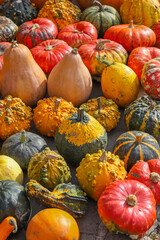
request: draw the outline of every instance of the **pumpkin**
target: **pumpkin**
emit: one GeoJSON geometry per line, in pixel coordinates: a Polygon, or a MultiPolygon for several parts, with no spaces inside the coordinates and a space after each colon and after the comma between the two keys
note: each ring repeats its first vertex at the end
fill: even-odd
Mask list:
{"type": "Polygon", "coordinates": [[[114,128],[116,127],[119,121],[120,117],[120,113],[118,109],[118,105],[111,99],[107,99],[104,97],[99,97],[97,98],[90,99],[86,102],[88,103],[83,103],[80,107],[84,109],[84,111],[91,115],[92,116],[104,127],[107,132],[109,132],[114,128]]]}
{"type": "Polygon", "coordinates": [[[27,195],[23,186],[17,182],[12,180],[1,180],[0,183],[0,207],[1,205],[0,212],[0,222],[4,220],[6,217],[11,216],[15,218],[17,222],[18,229],[23,229],[21,228],[26,227],[28,221],[31,214],[31,208],[30,201],[27,196],[27,195]]]}
{"type": "Polygon", "coordinates": [[[107,145],[107,133],[101,124],[94,118],[90,115],[85,112],[83,108],[79,108],[77,112],[73,113],[71,113],[73,114],[62,121],[62,122],[57,129],[55,135],[55,139],[54,137],[56,147],[58,151],[64,158],[68,163],[74,166],[78,167],[79,163],[81,162],[82,158],[84,158],[87,153],[91,154],[97,152],[98,150],[105,149],[107,145]]]}
{"type": "Polygon", "coordinates": [[[57,27],[51,20],[44,18],[37,18],[30,21],[24,22],[24,23],[20,25],[16,34],[16,36],[17,42],[23,44],[29,48],[32,48],[38,44],[48,39],[53,39],[57,37],[58,31],[57,27]]]}
{"type": "Polygon", "coordinates": [[[140,161],[135,164],[130,170],[128,174],[127,179],[132,180],[130,179],[136,180],[143,183],[148,187],[150,188],[154,195],[156,202],[157,206],[158,205],[160,204],[160,166],[160,159],[151,159],[146,162],[144,161],[140,161]]]}
{"type": "Polygon", "coordinates": [[[0,42],[9,42],[13,40],[15,36],[18,29],[18,27],[11,19],[4,16],[0,16],[0,42]]]}
{"type": "Polygon", "coordinates": [[[157,139],[159,140],[160,138],[160,101],[153,100],[148,96],[143,96],[134,101],[126,108],[124,114],[124,118],[127,131],[128,130],[137,130],[141,131],[146,132],[152,135],[157,139]]]}
{"type": "Polygon", "coordinates": [[[32,116],[32,109],[24,104],[20,98],[13,98],[12,96],[8,96],[1,100],[0,101],[0,138],[4,140],[10,136],[24,129],[24,130],[28,131],[29,130],[31,126],[32,116]]]}
{"type": "Polygon", "coordinates": [[[34,59],[44,72],[44,73],[49,74],[51,71],[56,65],[63,57],[66,53],[69,53],[72,49],[67,43],[61,40],[55,39],[51,40],[47,40],[40,43],[36,46],[30,49],[31,52],[34,59]]]}
{"type": "Polygon", "coordinates": [[[92,89],[92,79],[90,74],[88,70],[84,64],[79,54],[77,49],[74,49],[70,52],[65,54],[64,56],[51,71],[48,78],[47,85],[48,93],[49,97],[61,97],[68,101],[73,103],[73,105],[77,107],[88,99],[91,93],[92,89]]]}
{"type": "Polygon", "coordinates": [[[135,163],[139,160],[143,160],[147,162],[148,160],[153,159],[159,159],[160,157],[160,150],[159,145],[156,139],[151,135],[147,133],[140,131],[132,130],[134,131],[128,131],[124,133],[123,133],[117,138],[113,147],[113,154],[118,155],[120,159],[124,161],[125,166],[125,170],[126,168],[129,173],[129,171],[135,163]]]}
{"type": "Polygon", "coordinates": [[[133,20],[135,24],[140,25],[144,25],[148,27],[151,27],[159,20],[160,16],[160,4],[158,0],[124,0],[120,8],[120,13],[122,20],[122,22],[126,24],[133,20]]]}
{"type": "Polygon", "coordinates": [[[136,74],[135,73],[131,68],[121,63],[113,63],[111,64],[106,62],[107,65],[108,63],[108,67],[104,68],[101,79],[101,88],[103,93],[106,98],[111,98],[117,105],[121,107],[125,107],[127,106],[137,98],[139,91],[139,81],[136,74]]]}
{"type": "Polygon", "coordinates": [[[78,225],[76,221],[70,214],[63,210],[54,208],[49,208],[40,211],[34,216],[33,216],[28,225],[26,232],[26,240],[52,240],[50,239],[59,240],[78,240],[79,238],[79,230],[78,225]]]}
{"type": "Polygon", "coordinates": [[[46,93],[46,89],[47,81],[46,77],[44,73],[35,61],[31,53],[28,48],[24,45],[13,42],[11,46],[6,50],[3,56],[4,64],[2,69],[0,72],[0,91],[2,96],[4,97],[10,94],[14,97],[18,97],[27,105],[34,106],[38,100],[44,97],[46,93]],[[14,70],[17,69],[17,71],[14,70]],[[18,65],[18,70],[17,68],[18,65]]]}
{"type": "Polygon", "coordinates": [[[106,152],[100,150],[95,153],[91,154],[86,154],[86,156],[81,161],[79,166],[76,170],[76,176],[78,180],[79,184],[86,193],[92,198],[96,201],[97,201],[102,193],[105,189],[112,181],[121,180],[125,179],[127,173],[124,167],[124,162],[120,160],[118,156],[116,156],[110,152],[106,152]]]}
{"type": "Polygon", "coordinates": [[[39,10],[43,7],[43,6],[47,0],[29,0],[33,3],[34,3],[38,11],[39,10]]]}
{"type": "Polygon", "coordinates": [[[112,7],[107,5],[103,5],[98,1],[94,0],[93,3],[94,5],[89,7],[83,11],[81,17],[81,21],[87,21],[93,24],[96,28],[97,29],[99,38],[104,36],[105,31],[112,26],[117,25],[121,23],[121,18],[118,12],[115,8],[112,7]]]}
{"type": "Polygon", "coordinates": [[[69,183],[67,184],[65,183],[59,184],[54,188],[52,192],[45,188],[36,181],[35,180],[31,180],[25,184],[25,190],[28,196],[32,199],[47,207],[56,207],[64,210],[68,212],[74,217],[76,218],[81,217],[85,214],[87,203],[87,199],[83,191],[80,187],[80,186],[69,183]]]}
{"type": "Polygon", "coordinates": [[[128,61],[127,65],[136,73],[139,80],[141,80],[141,76],[143,67],[145,64],[146,63],[150,60],[157,57],[160,57],[160,50],[159,48],[151,47],[138,47],[134,49],[133,50],[129,55],[128,61]]]}
{"type": "Polygon", "coordinates": [[[109,39],[116,42],[120,44],[129,52],[138,47],[150,47],[155,45],[156,40],[156,36],[152,29],[151,29],[148,27],[143,25],[139,25],[133,24],[133,21],[131,21],[130,24],[123,24],[110,27],[105,33],[104,35],[104,39],[109,39]]]}
{"type": "Polygon", "coordinates": [[[0,232],[1,240],[7,240],[7,237],[12,233],[16,233],[17,231],[17,222],[15,218],[10,216],[6,217],[0,224],[0,232]]]}
{"type": "Polygon", "coordinates": [[[46,147],[43,151],[39,153],[35,153],[31,159],[30,160],[28,167],[28,180],[32,179],[37,181],[38,182],[43,186],[52,191],[54,187],[60,183],[67,183],[71,180],[71,175],[70,170],[62,156],[54,151],[50,150],[50,148],[46,147]]]}
{"type": "Polygon", "coordinates": [[[98,81],[100,81],[101,80],[95,78],[97,77],[101,77],[101,75],[103,71],[107,64],[103,61],[109,61],[110,63],[117,62],[123,63],[126,64],[128,56],[127,52],[123,47],[123,46],[113,41],[101,39],[96,39],[98,40],[94,40],[88,44],[85,44],[80,47],[79,47],[78,51],[83,61],[83,62],[90,72],[93,77],[98,81]]]}
{"type": "Polygon", "coordinates": [[[160,65],[160,57],[155,57],[157,58],[152,59],[145,64],[142,71],[141,80],[141,84],[145,92],[146,93],[151,97],[154,99],[159,100],[160,100],[160,79],[159,81],[160,71],[159,69],[160,65]]]}
{"type": "Polygon", "coordinates": [[[160,29],[160,21],[156,22],[153,26],[152,29],[154,32],[156,36],[156,40],[155,47],[160,48],[160,33],[159,35],[160,29]]]}
{"type": "Polygon", "coordinates": [[[138,181],[134,180],[119,180],[111,183],[104,191],[100,197],[98,201],[98,212],[100,217],[110,232],[117,233],[124,233],[128,235],[138,235],[145,234],[147,230],[151,227],[156,219],[156,203],[152,191],[146,186],[138,181]]]}
{"type": "Polygon", "coordinates": [[[3,65],[3,56],[5,49],[6,49],[12,44],[8,42],[0,42],[0,71],[2,69],[3,65]]]}
{"type": "Polygon", "coordinates": [[[71,102],[67,102],[67,101],[61,98],[53,97],[49,97],[51,98],[45,98],[41,100],[38,101],[37,106],[34,110],[33,120],[36,128],[42,135],[46,135],[50,137],[54,137],[56,129],[62,121],[72,113],[77,111],[77,107],[76,109],[71,102]]]}
{"type": "Polygon", "coordinates": [[[58,31],[59,31],[64,27],[67,25],[75,23],[80,21],[81,12],[80,8],[69,1],[67,0],[47,0],[41,9],[38,14],[38,17],[43,18],[47,18],[54,22],[58,27],[58,31]]]}
{"type": "Polygon", "coordinates": [[[27,170],[30,159],[34,154],[42,151],[47,145],[46,141],[38,135],[34,133],[30,132],[25,132],[27,131],[23,130],[21,132],[14,134],[6,139],[3,143],[2,146],[1,150],[1,154],[8,156],[12,158],[19,164],[22,169],[23,170],[27,170]]]}
{"type": "Polygon", "coordinates": [[[92,41],[92,40],[97,39],[97,30],[94,25],[86,21],[80,21],[80,22],[72,24],[70,24],[66,26],[58,33],[58,37],[57,38],[66,42],[67,44],[73,48],[79,48],[81,45],[86,44],[92,41]]]}

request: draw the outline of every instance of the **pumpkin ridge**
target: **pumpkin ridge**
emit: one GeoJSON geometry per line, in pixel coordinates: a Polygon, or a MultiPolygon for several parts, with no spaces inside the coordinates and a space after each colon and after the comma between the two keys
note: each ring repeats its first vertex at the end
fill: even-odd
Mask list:
{"type": "MultiPolygon", "coordinates": [[[[123,145],[130,143],[134,143],[134,140],[128,140],[130,141],[123,142],[117,146],[114,150],[114,152],[118,151],[123,145]]],[[[121,139],[120,137],[118,140],[121,140],[121,139]]],[[[122,139],[124,138],[126,139],[126,137],[124,137],[122,139]]]]}

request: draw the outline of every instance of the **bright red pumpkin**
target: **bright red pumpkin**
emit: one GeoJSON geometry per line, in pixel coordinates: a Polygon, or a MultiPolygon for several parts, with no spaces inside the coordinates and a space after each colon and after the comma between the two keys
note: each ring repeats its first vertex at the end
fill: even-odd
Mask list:
{"type": "Polygon", "coordinates": [[[158,205],[160,204],[160,159],[152,159],[146,162],[144,161],[140,161],[135,164],[130,170],[128,174],[128,178],[129,180],[131,179],[136,180],[143,183],[148,187],[150,188],[154,195],[156,202],[157,206],[158,205]]]}
{"type": "Polygon", "coordinates": [[[3,65],[3,56],[5,49],[6,49],[12,44],[9,42],[0,42],[0,71],[2,69],[3,65]]]}
{"type": "Polygon", "coordinates": [[[79,22],[74,24],[70,24],[64,27],[59,33],[57,38],[64,41],[70,46],[73,48],[79,48],[81,45],[86,44],[90,42],[95,39],[97,39],[98,35],[97,30],[94,25],[89,22],[85,21],[81,21],[79,22]]]}
{"type": "Polygon", "coordinates": [[[134,49],[133,50],[130,54],[128,60],[128,66],[136,73],[139,80],[141,80],[141,76],[143,67],[145,63],[146,63],[150,60],[157,57],[160,57],[160,50],[159,48],[151,47],[138,47],[134,49]]]}
{"type": "Polygon", "coordinates": [[[0,71],[2,69],[3,65],[3,56],[0,56],[0,71]]]}
{"type": "Polygon", "coordinates": [[[156,36],[154,32],[149,27],[142,25],[134,25],[132,20],[130,24],[125,24],[117,25],[113,26],[108,29],[107,30],[104,35],[104,39],[109,39],[116,42],[120,44],[129,52],[131,52],[134,48],[141,47],[150,47],[155,45],[156,40],[156,36]]]}
{"type": "Polygon", "coordinates": [[[24,22],[24,23],[20,25],[16,36],[18,43],[24,44],[25,45],[29,48],[31,48],[44,41],[48,39],[52,39],[56,38],[58,33],[58,29],[56,25],[50,20],[45,18],[37,18],[30,21],[24,22]]]}
{"type": "Polygon", "coordinates": [[[156,23],[155,23],[151,29],[153,30],[156,36],[156,42],[155,47],[156,47],[160,48],[160,20],[156,23]]]}
{"type": "Polygon", "coordinates": [[[64,55],[72,50],[72,48],[65,42],[61,40],[55,39],[51,40],[48,40],[44,41],[31,49],[30,50],[32,54],[33,57],[38,64],[41,68],[46,74],[49,74],[55,65],[62,59],[64,55]]]}

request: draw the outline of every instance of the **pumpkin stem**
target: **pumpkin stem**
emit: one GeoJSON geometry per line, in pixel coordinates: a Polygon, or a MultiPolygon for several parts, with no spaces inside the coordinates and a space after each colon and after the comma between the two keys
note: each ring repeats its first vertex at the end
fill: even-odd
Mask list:
{"type": "Polygon", "coordinates": [[[58,43],[58,41],[57,43],[50,45],[45,46],[44,50],[46,51],[50,51],[55,47],[60,44],[58,43]]]}
{"type": "Polygon", "coordinates": [[[78,53],[78,49],[76,48],[74,48],[71,52],[71,53],[76,55],[78,53]]]}
{"type": "Polygon", "coordinates": [[[11,105],[12,100],[11,96],[8,96],[6,99],[6,108],[10,108],[10,103],[11,105]]]}
{"type": "Polygon", "coordinates": [[[127,204],[131,207],[133,207],[137,205],[137,199],[135,195],[131,194],[127,196],[126,200],[127,204]]]}
{"type": "Polygon", "coordinates": [[[76,29],[72,32],[74,33],[78,33],[80,34],[84,33],[84,31],[80,31],[76,29]]]}
{"type": "Polygon", "coordinates": [[[36,24],[33,24],[32,28],[31,26],[31,31],[33,31],[38,28],[39,28],[39,24],[38,23],[34,23],[36,24]]]}
{"type": "Polygon", "coordinates": [[[98,162],[101,161],[99,162],[104,162],[108,160],[107,156],[105,151],[103,151],[103,152],[99,159],[98,158],[98,162]]]}
{"type": "Polygon", "coordinates": [[[154,183],[158,183],[160,180],[160,175],[158,173],[154,172],[153,171],[150,175],[150,180],[154,183]]]}
{"type": "Polygon", "coordinates": [[[151,102],[150,109],[153,110],[157,104],[156,103],[156,102],[151,99],[151,102]]]}
{"type": "Polygon", "coordinates": [[[55,108],[52,110],[56,111],[58,108],[60,104],[61,100],[62,99],[56,99],[55,104],[55,108]]]}
{"type": "Polygon", "coordinates": [[[99,51],[107,49],[106,48],[105,43],[110,42],[112,41],[110,40],[100,40],[97,44],[95,48],[95,49],[99,51]]]}
{"type": "Polygon", "coordinates": [[[137,143],[141,143],[142,138],[142,134],[137,134],[135,142],[136,141],[137,143]]]}
{"type": "Polygon", "coordinates": [[[18,46],[18,44],[16,40],[13,40],[12,44],[12,48],[14,48],[18,46]]]}
{"type": "Polygon", "coordinates": [[[129,24],[128,28],[134,28],[133,24],[133,20],[131,20],[129,24]]]}
{"type": "Polygon", "coordinates": [[[21,133],[21,143],[25,143],[26,141],[26,134],[25,130],[22,130],[21,133]]]}
{"type": "Polygon", "coordinates": [[[93,0],[92,5],[97,5],[99,8],[99,12],[104,11],[103,6],[99,1],[95,0],[93,0]]]}
{"type": "Polygon", "coordinates": [[[83,108],[79,108],[78,111],[78,115],[77,120],[80,122],[82,122],[84,118],[84,109],[83,108]]]}
{"type": "Polygon", "coordinates": [[[101,102],[101,98],[99,96],[97,99],[98,106],[98,110],[100,110],[102,107],[101,102]]]}

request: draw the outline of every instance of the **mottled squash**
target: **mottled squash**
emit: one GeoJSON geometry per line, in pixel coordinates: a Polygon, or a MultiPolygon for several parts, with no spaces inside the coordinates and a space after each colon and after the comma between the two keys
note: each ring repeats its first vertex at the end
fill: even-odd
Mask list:
{"type": "Polygon", "coordinates": [[[12,41],[15,37],[16,33],[18,29],[18,27],[11,19],[4,16],[0,16],[0,42],[8,42],[12,41]]]}

